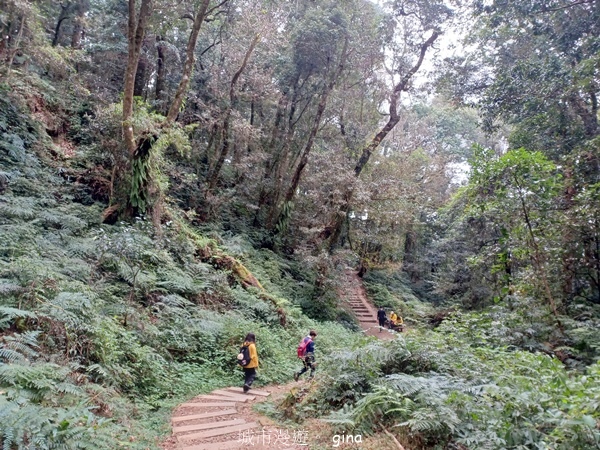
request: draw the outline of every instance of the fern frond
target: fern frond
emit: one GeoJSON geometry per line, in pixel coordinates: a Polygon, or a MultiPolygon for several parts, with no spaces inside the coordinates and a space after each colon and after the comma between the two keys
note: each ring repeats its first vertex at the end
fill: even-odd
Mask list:
{"type": "Polygon", "coordinates": [[[33,312],[11,307],[5,306],[0,306],[0,329],[6,328],[12,324],[14,320],[20,318],[24,318],[37,319],[37,314],[33,312]]]}
{"type": "Polygon", "coordinates": [[[8,363],[20,362],[24,364],[28,364],[30,359],[32,359],[38,356],[37,348],[39,347],[37,340],[41,332],[39,331],[29,331],[22,333],[8,336],[4,336],[0,342],[0,359],[5,359],[8,363]]]}
{"type": "Polygon", "coordinates": [[[69,328],[78,329],[86,329],[92,310],[92,303],[87,293],[79,292],[60,292],[52,299],[44,303],[39,311],[46,316],[64,324],[69,328]]]}
{"type": "Polygon", "coordinates": [[[194,306],[194,303],[179,295],[175,294],[171,294],[160,297],[159,302],[156,303],[156,305],[161,305],[170,308],[184,308],[194,306]]]}
{"type": "Polygon", "coordinates": [[[25,359],[21,353],[15,350],[0,347],[0,360],[4,360],[5,363],[11,364],[17,362],[24,363],[25,359]]]}
{"type": "Polygon", "coordinates": [[[36,216],[36,209],[39,201],[33,197],[19,197],[8,201],[4,198],[0,203],[0,216],[25,220],[33,220],[36,216]]]}
{"type": "Polygon", "coordinates": [[[101,365],[96,363],[91,365],[87,367],[87,372],[91,374],[95,374],[101,377],[101,378],[108,379],[109,377],[109,372],[101,365]]]}
{"type": "Polygon", "coordinates": [[[22,288],[20,285],[5,279],[0,279],[0,296],[8,296],[14,294],[18,294],[21,290],[22,292],[22,288]]]}

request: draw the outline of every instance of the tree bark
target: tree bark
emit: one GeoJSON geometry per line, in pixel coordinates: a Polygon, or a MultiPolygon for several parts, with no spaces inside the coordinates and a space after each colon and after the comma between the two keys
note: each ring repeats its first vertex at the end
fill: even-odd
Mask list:
{"type": "Polygon", "coordinates": [[[390,116],[387,123],[384,126],[376,135],[369,144],[364,147],[361,156],[354,169],[355,175],[358,177],[366,165],[372,153],[395,126],[396,126],[400,119],[397,108],[397,104],[401,93],[407,90],[409,83],[421,66],[427,51],[442,33],[435,31],[430,38],[421,45],[419,57],[415,65],[409,70],[395,87],[390,98],[390,105],[389,110],[390,116]]]}
{"type": "Polygon", "coordinates": [[[134,97],[143,97],[146,84],[146,76],[147,60],[145,55],[140,55],[140,58],[138,62],[134,84],[134,97]]]}
{"type": "Polygon", "coordinates": [[[300,96],[300,89],[307,79],[300,83],[300,74],[297,74],[291,87],[288,91],[284,92],[282,98],[285,102],[281,111],[282,117],[276,117],[275,126],[273,130],[272,138],[268,147],[273,155],[271,162],[267,162],[264,178],[265,184],[271,184],[265,190],[264,201],[258,203],[260,208],[264,205],[266,208],[266,217],[265,224],[266,228],[271,229],[277,213],[277,208],[281,195],[281,188],[283,181],[283,175],[288,157],[290,148],[295,132],[296,125],[306,110],[304,107],[296,117],[297,108],[300,96]],[[288,105],[289,109],[284,129],[280,129],[277,125],[279,121],[283,122],[283,118],[288,105]],[[281,144],[275,153],[276,142],[281,142],[281,144]],[[287,98],[290,91],[293,92],[291,99],[287,98]],[[283,135],[283,139],[279,137],[283,135]]]}
{"type": "Polygon", "coordinates": [[[560,331],[563,332],[563,328],[560,320],[556,303],[552,294],[547,275],[544,268],[545,258],[543,258],[542,253],[536,240],[531,221],[529,211],[522,193],[524,189],[521,186],[518,179],[513,174],[513,179],[518,188],[520,202],[528,232],[529,238],[533,252],[533,256],[532,258],[535,269],[540,277],[542,282],[542,286],[550,307],[560,331]]]}
{"type": "Polygon", "coordinates": [[[71,7],[71,3],[67,3],[66,5],[61,4],[61,11],[57,20],[55,28],[54,35],[52,42],[52,46],[55,47],[59,43],[62,36],[61,29],[62,24],[65,20],[69,18],[69,15],[71,7]]]}
{"type": "MultiPolygon", "coordinates": [[[[257,208],[253,223],[256,228],[261,224],[261,214],[264,205],[267,205],[270,195],[270,190],[269,186],[273,177],[273,172],[279,158],[274,155],[272,159],[265,161],[261,186],[257,201],[257,208]]],[[[273,154],[276,142],[280,139],[283,130],[281,125],[289,102],[287,92],[284,92],[279,99],[271,132],[271,136],[265,147],[266,154],[273,154]]]]}
{"type": "Polygon", "coordinates": [[[197,42],[198,35],[202,24],[205,19],[210,0],[202,0],[196,15],[194,19],[194,23],[189,38],[186,51],[186,58],[181,79],[172,104],[168,111],[166,120],[167,124],[174,122],[182,105],[184,96],[187,91],[195,60],[194,54],[197,42]]]}
{"type": "Polygon", "coordinates": [[[230,144],[229,133],[231,113],[237,102],[236,87],[240,77],[246,68],[250,57],[252,54],[261,36],[257,34],[252,41],[245,55],[241,65],[234,75],[230,84],[229,95],[229,105],[225,115],[221,132],[222,132],[221,149],[218,159],[209,180],[209,189],[212,190],[216,187],[221,169],[229,152],[230,144]]]}
{"type": "MultiPolygon", "coordinates": [[[[321,121],[324,112],[326,108],[328,98],[331,92],[334,88],[338,79],[343,71],[346,62],[349,40],[346,36],[341,52],[338,65],[322,93],[308,138],[300,157],[284,199],[284,204],[289,204],[293,200],[303,172],[308,162],[309,155],[312,149],[321,121]]],[[[278,214],[277,224],[281,221],[283,208],[278,214]]]]}
{"type": "Polygon", "coordinates": [[[135,82],[135,78],[137,71],[141,49],[146,27],[147,21],[151,13],[151,0],[141,0],[141,4],[139,14],[136,14],[136,0],[129,0],[128,5],[129,18],[128,19],[128,53],[127,64],[125,74],[125,83],[123,97],[123,119],[122,126],[124,138],[131,158],[133,157],[137,146],[132,123],[133,111],[133,102],[135,82]]]}
{"type": "Polygon", "coordinates": [[[73,24],[73,32],[71,38],[71,47],[75,49],[80,49],[82,45],[81,43],[84,35],[85,29],[85,15],[89,8],[89,4],[88,0],[77,0],[75,6],[75,16],[73,24]]]}
{"type": "Polygon", "coordinates": [[[7,66],[6,79],[7,82],[10,78],[11,70],[14,59],[19,50],[19,46],[23,35],[25,24],[25,14],[21,18],[19,29],[17,36],[15,40],[14,48],[10,49],[9,47],[7,66]]]}
{"type": "Polygon", "coordinates": [[[155,91],[155,97],[157,105],[157,110],[162,113],[166,112],[165,109],[165,96],[166,74],[165,58],[166,56],[165,48],[162,44],[164,40],[162,36],[156,36],[157,62],[157,71],[155,91]]]}
{"type": "Polygon", "coordinates": [[[590,88],[588,93],[590,106],[587,105],[585,101],[581,97],[579,93],[572,93],[569,98],[569,102],[582,121],[584,126],[586,136],[591,139],[598,135],[598,102],[595,93],[595,87],[591,89],[590,88]]]}

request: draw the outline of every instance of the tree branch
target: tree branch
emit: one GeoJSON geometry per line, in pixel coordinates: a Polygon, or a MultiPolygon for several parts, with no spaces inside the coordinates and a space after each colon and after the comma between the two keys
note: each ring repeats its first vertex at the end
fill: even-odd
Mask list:
{"type": "Polygon", "coordinates": [[[564,9],[584,4],[594,3],[596,1],[594,0],[579,0],[581,1],[576,1],[572,3],[558,7],[554,8],[543,8],[539,11],[540,13],[551,12],[555,12],[564,9]]]}

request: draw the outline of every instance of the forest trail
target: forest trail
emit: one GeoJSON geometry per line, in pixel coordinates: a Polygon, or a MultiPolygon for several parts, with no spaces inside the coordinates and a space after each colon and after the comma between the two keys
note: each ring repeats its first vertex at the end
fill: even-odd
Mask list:
{"type": "MultiPolygon", "coordinates": [[[[171,422],[173,435],[162,444],[163,450],[216,450],[239,449],[269,449],[273,450],[284,449],[292,450],[309,448],[306,433],[302,431],[292,431],[277,427],[273,421],[254,411],[252,407],[255,403],[267,400],[273,395],[280,398],[286,395],[298,385],[295,381],[286,385],[271,385],[261,389],[252,389],[248,394],[244,394],[241,387],[231,387],[215,390],[208,394],[199,395],[187,402],[180,404],[173,412],[171,422]]],[[[374,336],[386,340],[394,339],[396,333],[386,329],[380,332],[376,317],[376,309],[369,301],[361,279],[356,271],[349,269],[345,273],[345,279],[339,294],[359,320],[360,326],[366,335],[374,336]]]]}
{"type": "Polygon", "coordinates": [[[386,340],[391,340],[395,338],[396,332],[386,329],[380,331],[377,320],[377,310],[370,302],[361,279],[356,271],[348,268],[345,272],[345,280],[343,285],[339,291],[339,297],[346,301],[348,305],[358,320],[360,327],[366,335],[373,336],[386,340]]]}
{"type": "Polygon", "coordinates": [[[273,450],[284,449],[294,450],[307,448],[306,435],[300,432],[294,432],[277,428],[274,422],[252,410],[253,404],[268,399],[272,393],[287,393],[292,386],[270,386],[268,390],[253,389],[247,394],[243,394],[241,387],[231,387],[215,390],[208,394],[200,395],[185,403],[180,404],[174,411],[171,419],[172,435],[161,447],[166,450],[216,450],[239,449],[269,449],[273,450]]]}

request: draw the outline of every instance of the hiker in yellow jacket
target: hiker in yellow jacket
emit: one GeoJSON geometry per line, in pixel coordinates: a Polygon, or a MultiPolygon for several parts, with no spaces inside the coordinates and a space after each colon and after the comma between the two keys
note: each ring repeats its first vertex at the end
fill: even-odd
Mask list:
{"type": "Polygon", "coordinates": [[[395,331],[399,331],[402,332],[403,330],[403,318],[392,311],[390,317],[389,324],[389,328],[395,331]]]}
{"type": "Polygon", "coordinates": [[[244,381],[243,392],[246,393],[249,391],[253,382],[256,377],[256,370],[258,367],[258,355],[256,347],[256,336],[252,333],[248,333],[243,344],[244,347],[248,347],[249,352],[250,356],[250,361],[247,365],[243,366],[244,376],[244,381]]]}

